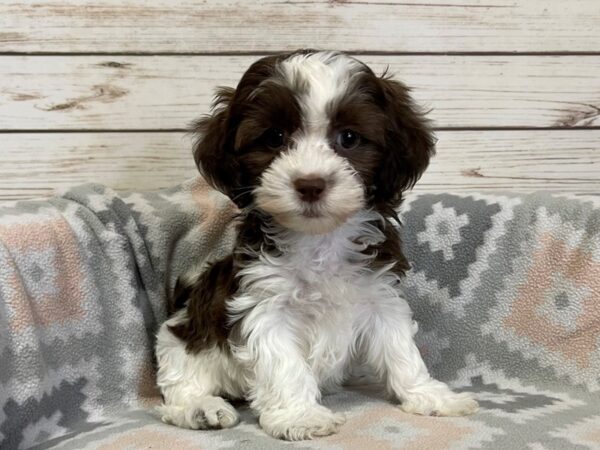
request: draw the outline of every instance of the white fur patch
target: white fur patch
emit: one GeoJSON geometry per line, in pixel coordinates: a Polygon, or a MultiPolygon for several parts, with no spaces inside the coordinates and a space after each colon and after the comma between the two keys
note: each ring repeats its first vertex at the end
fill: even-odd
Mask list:
{"type": "Polygon", "coordinates": [[[282,62],[280,69],[282,74],[291,87],[303,90],[299,97],[303,120],[308,135],[321,136],[328,131],[329,120],[328,111],[331,104],[345,96],[351,87],[354,79],[364,66],[357,60],[347,55],[334,52],[320,52],[306,55],[296,55],[282,62]]]}

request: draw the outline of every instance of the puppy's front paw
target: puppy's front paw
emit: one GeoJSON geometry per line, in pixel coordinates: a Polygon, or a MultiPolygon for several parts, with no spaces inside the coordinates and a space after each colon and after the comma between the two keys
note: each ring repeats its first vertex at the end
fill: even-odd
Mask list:
{"type": "Polygon", "coordinates": [[[292,408],[269,411],[262,413],[259,420],[260,424],[265,431],[274,437],[291,441],[311,439],[336,433],[341,425],[345,424],[345,415],[338,413],[334,413],[328,409],[319,405],[309,407],[297,410],[292,408]]]}
{"type": "Polygon", "coordinates": [[[229,428],[235,426],[239,421],[239,415],[233,406],[220,397],[207,396],[201,398],[194,402],[181,406],[169,404],[163,404],[157,408],[161,416],[163,422],[175,425],[182,428],[197,429],[206,429],[229,428]]]}
{"type": "Polygon", "coordinates": [[[443,383],[436,382],[431,384],[425,385],[412,390],[402,400],[400,407],[404,412],[421,415],[444,416],[462,416],[475,413],[478,409],[478,404],[469,393],[456,393],[451,390],[443,383]]]}

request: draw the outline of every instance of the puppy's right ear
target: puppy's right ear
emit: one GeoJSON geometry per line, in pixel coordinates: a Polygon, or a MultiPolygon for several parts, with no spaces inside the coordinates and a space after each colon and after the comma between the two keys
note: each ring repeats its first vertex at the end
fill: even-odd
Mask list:
{"type": "Polygon", "coordinates": [[[200,172],[209,184],[229,197],[240,207],[244,206],[239,190],[241,185],[239,166],[234,152],[233,143],[235,132],[235,126],[231,122],[230,113],[231,103],[235,93],[234,88],[220,88],[215,96],[211,114],[201,118],[192,124],[192,132],[195,136],[193,148],[194,159],[200,172]]]}

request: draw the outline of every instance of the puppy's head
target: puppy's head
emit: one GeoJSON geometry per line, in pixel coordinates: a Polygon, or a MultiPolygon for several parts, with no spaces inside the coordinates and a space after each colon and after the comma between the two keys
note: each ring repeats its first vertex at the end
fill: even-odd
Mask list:
{"type": "Polygon", "coordinates": [[[197,138],[194,148],[195,160],[201,172],[212,185],[227,195],[240,207],[255,207],[273,217],[279,224],[298,232],[318,234],[333,230],[361,208],[369,207],[390,210],[399,205],[403,191],[413,186],[427,166],[434,149],[434,139],[427,122],[414,104],[406,86],[385,76],[377,77],[366,65],[343,53],[307,51],[263,58],[253,64],[243,76],[236,89],[224,88],[218,92],[212,114],[196,122],[194,126],[197,138]]]}

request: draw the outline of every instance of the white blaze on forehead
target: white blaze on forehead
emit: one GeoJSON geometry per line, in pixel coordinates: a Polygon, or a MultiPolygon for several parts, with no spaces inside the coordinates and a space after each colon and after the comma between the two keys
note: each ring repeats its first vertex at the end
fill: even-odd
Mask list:
{"type": "Polygon", "coordinates": [[[305,55],[295,55],[281,63],[281,72],[289,84],[298,94],[298,98],[302,112],[305,131],[313,133],[326,133],[329,122],[328,111],[328,106],[343,97],[351,86],[353,78],[363,69],[363,64],[348,55],[331,52],[319,52],[305,55]]]}

